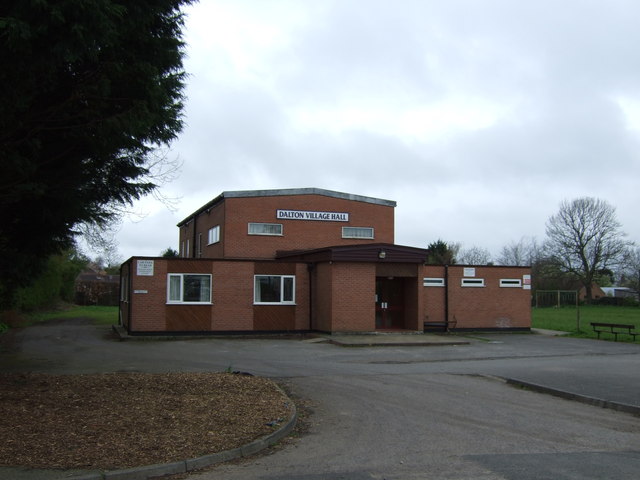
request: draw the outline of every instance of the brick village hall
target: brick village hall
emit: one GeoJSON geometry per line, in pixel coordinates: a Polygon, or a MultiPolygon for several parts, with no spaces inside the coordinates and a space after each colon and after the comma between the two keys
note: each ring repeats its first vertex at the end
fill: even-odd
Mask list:
{"type": "Polygon", "coordinates": [[[223,192],[179,223],[179,258],[132,257],[121,266],[120,322],[130,335],[241,333],[262,332],[422,332],[426,330],[529,330],[531,318],[531,279],[529,267],[473,265],[427,265],[428,250],[394,244],[394,201],[313,188],[223,192]]]}

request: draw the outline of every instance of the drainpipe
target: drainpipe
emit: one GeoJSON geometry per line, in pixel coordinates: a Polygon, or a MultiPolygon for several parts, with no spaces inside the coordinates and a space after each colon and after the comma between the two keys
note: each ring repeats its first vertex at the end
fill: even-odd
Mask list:
{"type": "Polygon", "coordinates": [[[309,305],[309,326],[308,330],[312,332],[313,300],[313,285],[312,281],[313,277],[313,273],[315,269],[315,264],[311,263],[307,263],[307,268],[309,279],[309,301],[308,299],[309,305]]]}
{"type": "Polygon", "coordinates": [[[448,332],[449,326],[449,266],[444,264],[445,270],[445,306],[445,317],[446,329],[448,332]]]}

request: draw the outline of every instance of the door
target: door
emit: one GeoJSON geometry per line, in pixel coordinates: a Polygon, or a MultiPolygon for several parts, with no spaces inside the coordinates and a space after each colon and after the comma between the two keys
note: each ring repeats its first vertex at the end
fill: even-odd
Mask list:
{"type": "Polygon", "coordinates": [[[376,329],[404,329],[404,283],[402,277],[376,277],[376,329]]]}

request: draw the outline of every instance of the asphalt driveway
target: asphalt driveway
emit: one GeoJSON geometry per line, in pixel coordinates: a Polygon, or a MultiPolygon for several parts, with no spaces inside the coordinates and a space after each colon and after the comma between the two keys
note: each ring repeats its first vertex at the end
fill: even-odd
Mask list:
{"type": "Polygon", "coordinates": [[[273,378],[286,383],[293,393],[309,400],[312,410],[309,433],[273,453],[191,474],[190,479],[278,479],[305,480],[328,479],[636,479],[640,470],[640,416],[628,412],[640,411],[640,345],[537,335],[482,335],[465,339],[469,344],[412,347],[398,346],[347,348],[310,339],[209,339],[162,341],[118,341],[107,327],[95,327],[79,321],[58,321],[15,332],[14,349],[0,351],[0,368],[4,371],[36,371],[58,373],[197,371],[241,370],[273,378]],[[604,408],[512,386],[503,379],[544,387],[567,396],[614,408],[604,408]]]}

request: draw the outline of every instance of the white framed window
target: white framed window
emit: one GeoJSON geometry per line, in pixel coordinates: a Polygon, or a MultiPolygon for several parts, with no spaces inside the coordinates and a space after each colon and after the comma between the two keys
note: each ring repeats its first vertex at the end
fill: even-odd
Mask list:
{"type": "Polygon", "coordinates": [[[483,278],[462,278],[461,281],[461,286],[464,287],[484,287],[485,283],[483,278]]]}
{"type": "Polygon", "coordinates": [[[167,303],[174,304],[211,304],[211,274],[185,274],[169,273],[167,283],[167,303]]]}
{"type": "Polygon", "coordinates": [[[279,236],[283,235],[283,228],[282,224],[262,223],[248,223],[248,235],[268,235],[279,236]]]}
{"type": "Polygon", "coordinates": [[[428,287],[444,287],[445,285],[445,279],[443,278],[431,277],[426,277],[424,278],[423,279],[423,286],[428,287]]]}
{"type": "Polygon", "coordinates": [[[218,243],[220,240],[220,226],[218,225],[214,227],[213,227],[208,230],[208,245],[215,244],[213,243],[218,243]]]}
{"type": "Polygon", "coordinates": [[[254,275],[254,304],[295,304],[295,276],[283,275],[254,275]]]}
{"type": "Polygon", "coordinates": [[[500,279],[500,287],[505,288],[521,288],[522,286],[522,280],[520,279],[500,279]]]}
{"type": "Polygon", "coordinates": [[[374,229],[370,227],[342,227],[342,238],[365,239],[374,239],[374,229]]]}

